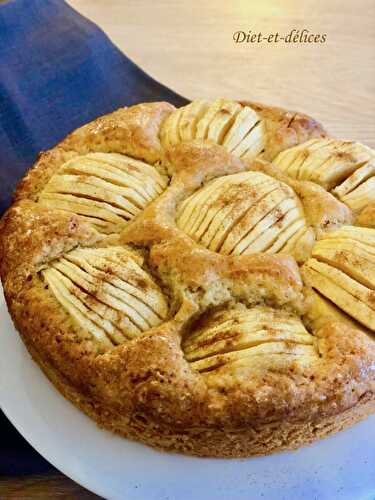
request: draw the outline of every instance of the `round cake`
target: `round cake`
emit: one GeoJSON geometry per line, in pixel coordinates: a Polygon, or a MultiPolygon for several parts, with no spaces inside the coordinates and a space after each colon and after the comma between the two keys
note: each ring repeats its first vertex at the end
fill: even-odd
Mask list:
{"type": "Polygon", "coordinates": [[[19,184],[12,205],[1,221],[0,241],[1,277],[9,312],[30,353],[58,390],[102,427],[159,448],[203,456],[240,457],[294,448],[345,428],[375,411],[375,151],[359,143],[332,138],[316,120],[302,114],[251,102],[218,99],[214,101],[198,100],[178,109],[167,103],[148,103],[122,108],[78,129],[50,151],[44,152],[19,184]]]}

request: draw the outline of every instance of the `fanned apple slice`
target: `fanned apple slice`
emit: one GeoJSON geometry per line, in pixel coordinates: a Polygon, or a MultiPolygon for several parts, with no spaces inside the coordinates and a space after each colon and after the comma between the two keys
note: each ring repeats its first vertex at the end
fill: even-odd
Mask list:
{"type": "Polygon", "coordinates": [[[222,178],[216,179],[210,182],[204,187],[185,200],[180,206],[177,213],[177,225],[186,232],[190,234],[195,226],[195,225],[200,223],[206,212],[210,201],[212,201],[211,196],[216,192],[218,197],[220,193],[220,186],[226,183],[227,179],[223,176],[222,178]]]}
{"type": "Polygon", "coordinates": [[[245,187],[253,175],[246,172],[242,173],[236,174],[217,179],[201,190],[206,192],[205,194],[201,199],[199,191],[192,196],[196,196],[196,205],[195,210],[196,218],[190,226],[189,234],[199,239],[215,214],[221,209],[223,205],[221,201],[220,201],[228,189],[238,185],[245,187]]]}
{"type": "Polygon", "coordinates": [[[341,200],[349,206],[352,210],[356,212],[360,212],[364,208],[370,204],[375,202],[375,176],[363,182],[352,191],[346,195],[341,197],[341,200]]]}
{"type": "Polygon", "coordinates": [[[39,199],[39,205],[49,208],[62,210],[76,214],[86,221],[92,224],[98,230],[106,234],[121,231],[126,225],[128,218],[121,210],[106,203],[84,198],[80,198],[69,194],[49,193],[42,193],[39,199]]]}
{"type": "MultiPolygon", "coordinates": [[[[263,177],[256,173],[249,172],[243,182],[237,173],[235,178],[228,179],[226,184],[222,185],[221,191],[211,199],[210,204],[206,213],[199,226],[193,229],[193,236],[204,244],[206,242],[208,247],[210,240],[205,241],[204,236],[212,223],[213,219],[220,215],[221,212],[225,211],[227,207],[240,206],[244,203],[249,206],[253,206],[253,201],[256,196],[255,193],[257,181],[262,181],[263,177]]],[[[209,234],[213,237],[212,233],[209,234]]]]}
{"type": "Polygon", "coordinates": [[[267,362],[267,357],[277,354],[281,356],[293,356],[293,363],[298,362],[298,356],[307,356],[310,360],[317,359],[317,352],[314,338],[305,328],[301,320],[292,314],[262,306],[257,306],[250,309],[238,310],[227,310],[219,314],[215,313],[197,330],[183,341],[183,348],[186,358],[194,369],[202,372],[214,370],[225,365],[230,368],[231,364],[238,360],[243,360],[251,366],[254,360],[267,362]]]}
{"type": "MultiPolygon", "coordinates": [[[[281,189],[279,184],[276,189],[273,190],[261,199],[259,203],[254,204],[245,214],[232,229],[227,236],[221,247],[221,253],[228,255],[234,252],[235,249],[248,234],[276,207],[282,202],[291,198],[291,192],[287,190],[281,189]]],[[[258,231],[259,234],[262,231],[258,231]]]]}
{"type": "MultiPolygon", "coordinates": [[[[132,175],[133,181],[137,180],[142,183],[142,187],[147,187],[148,183],[145,184],[145,176],[154,180],[156,185],[162,190],[165,188],[167,181],[165,177],[160,175],[157,169],[142,161],[117,153],[88,153],[85,158],[107,165],[105,167],[111,166],[115,167],[122,172],[127,172],[130,170],[132,175]]],[[[69,168],[70,162],[65,164],[65,168],[69,168]]]]}
{"type": "Polygon", "coordinates": [[[266,134],[265,125],[263,121],[259,121],[248,133],[235,149],[231,152],[235,155],[245,160],[250,160],[254,158],[260,154],[264,150],[265,146],[265,142],[266,134]]]}
{"type": "Polygon", "coordinates": [[[287,198],[277,205],[250,230],[246,235],[235,247],[231,254],[238,255],[264,251],[271,245],[278,235],[291,223],[303,218],[303,215],[295,200],[291,198],[287,198]]]}
{"type": "Polygon", "coordinates": [[[315,150],[310,150],[306,151],[306,156],[300,166],[294,177],[300,180],[307,180],[317,182],[317,172],[321,169],[325,169],[329,163],[330,159],[330,155],[332,155],[334,151],[334,144],[329,142],[326,146],[315,150]]]}
{"type": "Polygon", "coordinates": [[[66,310],[84,329],[84,330],[105,347],[120,344],[163,322],[168,314],[168,307],[162,292],[147,273],[129,256],[129,252],[120,247],[111,247],[103,249],[77,249],[52,262],[50,266],[42,271],[43,276],[55,297],[66,310]]]}
{"type": "Polygon", "coordinates": [[[222,233],[227,231],[228,227],[233,225],[233,220],[237,220],[240,214],[262,197],[262,193],[276,189],[279,185],[277,181],[262,173],[256,172],[244,172],[218,178],[212,181],[192,195],[182,203],[177,213],[177,225],[193,238],[208,246],[219,231],[218,239],[222,241],[222,233]],[[224,221],[226,214],[228,218],[224,221]],[[206,236],[206,231],[210,232],[206,236]]]}
{"type": "Polygon", "coordinates": [[[317,242],[312,251],[312,256],[317,259],[336,267],[358,282],[371,289],[375,290],[375,255],[365,251],[357,245],[354,247],[350,244],[339,244],[333,240],[322,240],[317,242]]]}
{"type": "Polygon", "coordinates": [[[181,141],[180,128],[180,123],[183,113],[183,109],[179,108],[170,115],[170,119],[169,126],[167,130],[167,143],[169,147],[177,144],[181,141]]]}
{"type": "Polygon", "coordinates": [[[315,244],[313,253],[315,253],[336,250],[338,252],[342,250],[345,252],[348,251],[354,254],[362,254],[371,260],[375,255],[375,247],[359,241],[349,238],[344,237],[340,238],[325,237],[325,235],[315,244]]]}
{"type": "Polygon", "coordinates": [[[370,333],[368,329],[356,321],[350,316],[344,312],[332,302],[312,288],[306,295],[308,300],[309,305],[306,317],[313,326],[313,328],[318,329],[324,326],[328,319],[344,323],[351,327],[351,328],[358,329],[368,334],[370,333]]]}
{"type": "MultiPolygon", "coordinates": [[[[276,221],[262,233],[260,235],[255,242],[249,245],[243,252],[243,254],[258,252],[267,252],[284,232],[288,230],[297,223],[305,224],[299,207],[291,206],[291,209],[285,208],[285,212],[279,215],[279,213],[275,214],[276,221]]],[[[284,205],[281,202],[280,208],[284,205]]],[[[285,206],[288,204],[285,201],[285,206]]]]}
{"type": "MultiPolygon", "coordinates": [[[[322,185],[322,183],[319,176],[327,172],[331,175],[340,165],[337,161],[336,155],[339,147],[344,147],[345,143],[338,141],[331,141],[323,147],[306,150],[307,156],[300,168],[296,177],[301,180],[307,180],[315,182],[322,185]]],[[[324,186],[327,190],[328,186],[324,185],[324,186]]]]}
{"type": "Polygon", "coordinates": [[[343,240],[348,239],[352,240],[355,246],[355,242],[358,242],[375,249],[375,230],[371,228],[360,227],[354,226],[344,226],[339,229],[333,232],[328,232],[324,234],[324,239],[336,239],[334,240],[343,239],[343,240]]]}
{"type": "Polygon", "coordinates": [[[279,251],[280,253],[284,253],[288,255],[293,255],[298,263],[303,263],[311,256],[311,252],[315,242],[315,233],[312,227],[307,227],[304,225],[293,235],[279,251]]]}
{"type": "Polygon", "coordinates": [[[229,99],[218,99],[212,102],[201,100],[194,101],[188,105],[180,108],[171,113],[162,124],[160,135],[161,143],[166,149],[182,141],[189,141],[195,139],[210,140],[224,147],[230,152],[239,157],[249,160],[260,155],[265,148],[267,133],[265,123],[252,108],[229,99]]]}
{"type": "Polygon", "coordinates": [[[367,147],[361,144],[347,141],[338,141],[333,152],[324,165],[315,170],[311,178],[309,179],[318,183],[328,190],[330,190],[334,188],[359,168],[373,157],[373,152],[367,147]]]}
{"type": "MultiPolygon", "coordinates": [[[[231,254],[238,255],[264,251],[268,249],[289,226],[298,220],[302,220],[305,225],[303,213],[296,199],[292,197],[282,197],[282,193],[279,194],[279,201],[276,201],[278,192],[274,192],[276,204],[275,202],[268,211],[268,207],[261,217],[256,217],[257,222],[253,225],[255,212],[249,214],[243,220],[247,222],[245,232],[242,227],[240,232],[233,230],[226,240],[226,247],[222,249],[226,251],[231,247],[231,254]],[[236,239],[235,246],[231,246],[236,239]],[[229,237],[233,235],[233,239],[229,237]]],[[[260,214],[259,208],[257,212],[260,214]]]]}
{"type": "Polygon", "coordinates": [[[344,141],[339,141],[331,139],[325,139],[310,147],[305,151],[308,153],[306,158],[298,172],[297,178],[301,180],[308,180],[318,182],[318,172],[322,171],[325,172],[328,165],[332,158],[334,158],[337,151],[341,148],[345,148],[346,142],[344,141]]]}
{"type": "MultiPolygon", "coordinates": [[[[57,271],[53,269],[49,269],[42,272],[43,276],[51,291],[59,302],[90,336],[105,348],[111,347],[117,343],[123,342],[124,338],[121,332],[109,321],[101,317],[91,308],[86,307],[86,305],[81,299],[79,290],[76,291],[74,285],[57,271]]],[[[128,331],[132,331],[133,324],[128,331]]],[[[97,305],[95,299],[93,304],[97,305]]]]}
{"type": "Polygon", "coordinates": [[[249,107],[245,106],[241,110],[236,116],[235,120],[232,126],[228,132],[223,142],[223,146],[230,152],[233,152],[235,149],[246,136],[251,129],[259,122],[259,118],[257,114],[254,110],[249,107]]]}
{"type": "Polygon", "coordinates": [[[233,341],[235,336],[236,341],[243,337],[250,338],[254,332],[257,336],[259,332],[264,332],[268,328],[272,331],[268,333],[268,341],[274,333],[275,335],[303,337],[302,343],[312,343],[312,337],[305,329],[302,323],[293,316],[283,311],[277,311],[264,306],[257,306],[250,309],[227,310],[222,311],[218,314],[213,313],[208,324],[207,324],[187,336],[184,340],[184,347],[185,353],[195,352],[195,351],[211,345],[211,343],[221,342],[226,339],[233,341]],[[240,328],[240,335],[232,333],[240,328]],[[275,329],[270,325],[275,325],[275,329]]]}
{"type": "Polygon", "coordinates": [[[217,99],[210,104],[206,111],[197,124],[195,138],[198,139],[203,139],[201,140],[207,139],[211,122],[214,118],[217,113],[222,109],[225,103],[225,99],[217,99]]]}
{"type": "Polygon", "coordinates": [[[314,346],[300,345],[296,344],[292,345],[285,342],[275,342],[271,343],[266,343],[253,347],[239,351],[234,351],[205,358],[192,362],[191,365],[195,370],[202,372],[211,371],[238,360],[246,358],[248,363],[251,364],[253,357],[262,356],[267,357],[267,356],[276,354],[283,355],[292,355],[296,357],[294,361],[298,363],[298,357],[303,356],[316,357],[316,350],[314,346]]]}
{"type": "Polygon", "coordinates": [[[234,101],[228,100],[223,100],[222,106],[216,113],[211,121],[209,126],[207,138],[217,143],[218,144],[222,144],[225,137],[228,131],[234,123],[236,116],[242,108],[240,104],[234,101]]]}
{"type": "Polygon", "coordinates": [[[313,144],[320,140],[318,139],[314,139],[285,150],[279,153],[273,161],[273,164],[277,166],[281,170],[287,173],[289,168],[294,162],[297,158],[302,150],[306,149],[306,144],[313,144]]]}
{"type": "Polygon", "coordinates": [[[146,202],[133,190],[117,186],[93,176],[87,176],[82,180],[81,176],[68,175],[63,174],[56,176],[49,182],[44,191],[46,193],[58,193],[62,194],[67,193],[79,197],[108,203],[122,211],[124,217],[129,219],[140,212],[141,205],[146,202]]]}
{"type": "Polygon", "coordinates": [[[147,164],[127,157],[123,155],[108,153],[91,153],[86,155],[76,157],[62,165],[45,186],[38,198],[38,203],[46,207],[59,209],[74,213],[80,216],[100,231],[105,233],[118,232],[122,230],[128,221],[137,215],[166,188],[168,180],[153,167],[147,164]]]}
{"type": "Polygon", "coordinates": [[[210,103],[205,100],[196,100],[188,105],[182,108],[182,113],[181,118],[179,124],[179,129],[181,140],[186,141],[192,140],[196,137],[197,129],[197,125],[206,112],[209,107],[210,103]]]}
{"type": "Polygon", "coordinates": [[[160,140],[163,147],[167,149],[176,144],[180,141],[180,127],[179,129],[180,122],[183,112],[183,108],[179,108],[168,115],[164,121],[161,127],[160,134],[160,140]]]}
{"type": "Polygon", "coordinates": [[[295,221],[286,226],[283,230],[279,231],[275,240],[272,245],[265,250],[266,253],[274,254],[280,252],[284,246],[286,244],[292,239],[294,235],[298,233],[301,230],[307,230],[306,225],[305,219],[299,216],[295,221]]]}
{"type": "Polygon", "coordinates": [[[104,287],[117,297],[127,294],[129,302],[141,316],[147,319],[151,326],[157,326],[159,320],[164,318],[167,313],[166,304],[160,301],[160,289],[150,280],[141,283],[145,286],[140,290],[139,266],[133,261],[127,257],[125,262],[121,256],[106,255],[102,256],[94,252],[93,254],[73,252],[65,257],[69,263],[74,264],[86,272],[86,280],[91,281],[87,276],[87,272],[91,277],[101,279],[104,287]],[[147,288],[147,305],[145,302],[144,290],[147,288]]]}
{"type": "Polygon", "coordinates": [[[350,277],[342,271],[330,265],[313,258],[307,261],[303,268],[306,281],[311,286],[353,318],[371,330],[375,331],[375,292],[350,277]]]}
{"type": "Polygon", "coordinates": [[[329,139],[319,139],[314,142],[310,141],[306,142],[302,147],[298,146],[285,151],[279,154],[273,163],[292,177],[302,180],[309,180],[319,184],[328,190],[333,189],[364,164],[374,158],[375,153],[369,148],[361,144],[350,141],[341,141],[329,139]]]}
{"type": "Polygon", "coordinates": [[[277,320],[278,330],[300,333],[305,331],[303,325],[298,321],[296,322],[295,317],[287,312],[278,310],[263,306],[257,306],[250,309],[245,308],[233,309],[228,309],[221,311],[217,311],[209,314],[208,319],[206,318],[202,326],[188,335],[184,340],[184,347],[187,351],[195,346],[200,346],[208,341],[212,336],[216,336],[225,331],[230,332],[239,325],[245,325],[249,331],[266,329],[272,322],[277,320]]]}
{"type": "Polygon", "coordinates": [[[144,164],[141,162],[137,162],[132,159],[127,159],[127,162],[120,154],[111,154],[109,159],[108,154],[102,153],[91,153],[80,158],[78,162],[73,160],[66,163],[60,171],[61,174],[80,175],[84,177],[91,176],[113,184],[114,186],[118,186],[134,190],[136,194],[146,201],[159,195],[166,187],[166,180],[153,168],[144,169],[144,164]],[[125,175],[130,170],[133,175],[125,175]]]}
{"type": "Polygon", "coordinates": [[[240,178],[236,179],[228,179],[227,183],[221,185],[220,194],[210,201],[210,206],[202,223],[197,229],[195,233],[196,237],[201,240],[202,244],[208,248],[210,246],[212,239],[219,239],[221,243],[225,236],[223,233],[228,233],[228,226],[233,227],[235,223],[244,213],[248,208],[252,206],[268,192],[276,188],[277,184],[270,181],[270,178],[262,174],[250,172],[242,182],[240,178]]]}
{"type": "Polygon", "coordinates": [[[313,172],[327,161],[327,156],[333,148],[333,141],[321,139],[320,141],[312,144],[305,143],[309,145],[302,149],[296,159],[287,171],[288,175],[294,178],[302,180],[309,180],[313,172]]]}
{"type": "Polygon", "coordinates": [[[291,188],[260,172],[254,172],[250,171],[226,176],[212,181],[185,200],[178,209],[176,221],[178,226],[196,241],[207,248],[227,255],[231,253],[236,254],[264,251],[275,253],[281,249],[287,241],[291,237],[306,223],[302,209],[291,188]]]}
{"type": "Polygon", "coordinates": [[[277,353],[267,353],[267,355],[260,354],[251,357],[251,364],[249,364],[249,358],[244,357],[231,361],[226,365],[219,365],[213,368],[209,368],[205,370],[200,371],[206,378],[211,375],[215,376],[215,370],[220,370],[220,373],[237,373],[248,377],[253,372],[263,372],[267,371],[284,373],[295,368],[297,366],[301,369],[310,369],[312,365],[319,362],[319,358],[317,358],[316,349],[306,345],[306,349],[299,349],[298,353],[294,352],[286,353],[287,352],[277,353]]]}
{"type": "Polygon", "coordinates": [[[222,245],[229,233],[241,219],[245,214],[249,207],[260,203],[262,199],[273,191],[277,189],[277,185],[268,182],[264,182],[256,187],[253,197],[249,197],[245,191],[243,191],[243,198],[238,199],[234,204],[225,206],[215,217],[210,224],[202,239],[203,244],[213,251],[220,251],[222,245]]]}
{"type": "Polygon", "coordinates": [[[300,150],[288,167],[286,171],[287,175],[288,175],[293,178],[299,178],[300,176],[300,172],[304,164],[309,161],[309,156],[310,154],[308,150],[304,149],[300,150]]]}
{"type": "Polygon", "coordinates": [[[255,158],[261,158],[265,150],[267,137],[265,124],[262,120],[255,127],[253,130],[252,141],[250,145],[245,152],[241,157],[242,161],[247,161],[251,160],[255,158]]]}
{"type": "MultiPolygon", "coordinates": [[[[300,168],[304,162],[314,154],[326,148],[330,147],[333,142],[333,139],[324,139],[318,138],[316,139],[312,139],[306,142],[283,151],[273,160],[274,164],[283,171],[292,177],[297,178],[300,168]]],[[[302,178],[300,174],[298,178],[302,178]]]]}
{"type": "Polygon", "coordinates": [[[332,192],[341,199],[345,196],[353,192],[359,186],[370,178],[372,178],[375,174],[375,161],[371,161],[366,163],[361,167],[359,168],[350,176],[342,183],[336,187],[332,192]]]}

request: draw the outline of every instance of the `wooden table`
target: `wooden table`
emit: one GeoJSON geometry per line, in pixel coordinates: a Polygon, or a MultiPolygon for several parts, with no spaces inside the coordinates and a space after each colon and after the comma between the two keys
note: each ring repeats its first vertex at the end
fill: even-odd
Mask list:
{"type": "MultiPolygon", "coordinates": [[[[205,97],[247,98],[305,111],[323,122],[331,133],[338,137],[356,139],[375,147],[375,8],[374,0],[264,0],[260,1],[242,0],[207,0],[196,2],[189,0],[160,0],[156,3],[145,0],[70,0],[70,4],[102,27],[124,52],[151,75],[188,98],[205,97]],[[327,34],[326,43],[234,43],[233,34],[238,31],[286,35],[293,29],[300,30],[304,28],[315,34],[327,34]]],[[[0,498],[97,498],[60,474],[54,473],[46,476],[0,479],[0,498]]]]}
{"type": "Polygon", "coordinates": [[[330,132],[338,137],[356,139],[375,147],[375,2],[371,0],[213,0],[193,1],[159,0],[153,8],[151,0],[70,0],[71,5],[101,26],[124,52],[151,75],[188,98],[207,97],[247,98],[304,111],[322,121],[330,132]],[[308,28],[311,33],[328,35],[326,43],[309,44],[263,43],[233,43],[233,33],[238,31],[287,34],[293,29],[300,30],[308,28]]]}

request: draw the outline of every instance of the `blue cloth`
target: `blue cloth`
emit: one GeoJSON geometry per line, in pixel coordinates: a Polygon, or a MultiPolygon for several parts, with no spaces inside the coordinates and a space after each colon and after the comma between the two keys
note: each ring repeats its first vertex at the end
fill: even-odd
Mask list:
{"type": "MultiPolygon", "coordinates": [[[[188,101],[151,78],[115,47],[101,29],[80,15],[62,0],[10,0],[0,4],[0,215],[8,206],[16,183],[35,160],[39,152],[53,146],[72,130],[100,115],[110,112],[122,106],[142,102],[166,100],[176,105],[183,105],[188,101]]],[[[0,411],[0,475],[41,472],[50,466],[18,435],[0,411]]]]}
{"type": "Polygon", "coordinates": [[[16,182],[36,159],[38,153],[53,146],[72,130],[100,115],[110,112],[119,107],[136,103],[163,100],[179,105],[186,103],[185,99],[152,79],[115,47],[101,29],[78,13],[62,0],[11,0],[0,5],[0,214],[9,204],[16,182]]]}

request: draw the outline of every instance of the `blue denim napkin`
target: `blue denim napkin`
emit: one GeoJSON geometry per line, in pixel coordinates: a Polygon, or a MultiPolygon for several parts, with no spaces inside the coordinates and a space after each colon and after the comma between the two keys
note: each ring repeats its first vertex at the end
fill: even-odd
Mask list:
{"type": "MultiPolygon", "coordinates": [[[[189,101],[152,79],[115,47],[100,28],[80,15],[62,0],[10,0],[0,4],[0,214],[8,207],[15,185],[40,152],[53,146],[72,130],[100,115],[110,112],[122,106],[142,102],[166,100],[176,105],[183,105],[189,101]]],[[[50,467],[16,432],[0,411],[0,474],[18,474],[39,472],[50,467]]]]}
{"type": "Polygon", "coordinates": [[[53,146],[72,130],[100,115],[110,112],[119,107],[142,101],[166,100],[180,106],[188,101],[152,79],[115,47],[100,28],[79,14],[62,0],[10,0],[0,5],[0,213],[9,205],[12,192],[17,181],[34,161],[38,153],[53,146]]]}

